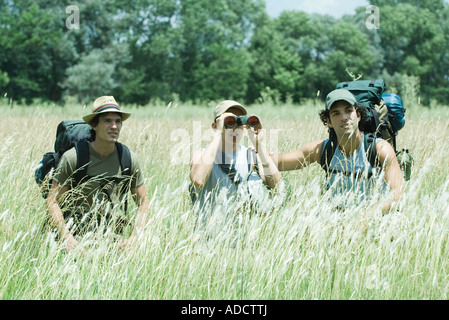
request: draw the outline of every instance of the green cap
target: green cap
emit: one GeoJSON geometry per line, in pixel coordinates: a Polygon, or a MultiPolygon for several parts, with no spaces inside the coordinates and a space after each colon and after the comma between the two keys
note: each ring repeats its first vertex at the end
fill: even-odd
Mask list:
{"type": "Polygon", "coordinates": [[[353,105],[357,102],[353,94],[349,91],[345,89],[337,89],[332,91],[327,95],[326,100],[326,104],[325,106],[326,110],[330,110],[330,109],[334,103],[341,100],[346,101],[351,105],[353,105]]]}

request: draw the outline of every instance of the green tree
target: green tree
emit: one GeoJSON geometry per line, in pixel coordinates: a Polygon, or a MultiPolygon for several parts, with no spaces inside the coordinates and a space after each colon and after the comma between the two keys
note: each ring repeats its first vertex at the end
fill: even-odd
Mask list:
{"type": "Polygon", "coordinates": [[[115,90],[126,101],[145,105],[150,99],[161,99],[165,101],[170,101],[173,95],[179,91],[182,74],[180,65],[179,50],[182,40],[179,36],[177,17],[178,5],[174,0],[145,0],[133,2],[133,7],[128,9],[127,17],[122,20],[127,23],[129,28],[126,36],[130,55],[132,59],[123,67],[120,78],[120,87],[115,90]]]}
{"type": "Polygon", "coordinates": [[[179,54],[182,70],[182,82],[179,92],[182,99],[186,100],[227,98],[231,96],[237,99],[243,99],[246,85],[249,74],[249,64],[251,60],[246,53],[249,40],[254,28],[253,18],[265,9],[263,2],[251,0],[238,0],[234,1],[224,0],[213,1],[203,0],[182,0],[179,15],[181,44],[179,54]]]}
{"type": "Polygon", "coordinates": [[[400,4],[409,4],[416,8],[422,9],[423,8],[427,9],[433,12],[437,12],[443,10],[445,6],[444,0],[369,0],[370,4],[380,7],[383,12],[386,8],[390,8],[400,4]]]}
{"type": "Polygon", "coordinates": [[[67,5],[56,0],[18,0],[0,2],[0,89],[16,99],[26,98],[29,102],[34,98],[48,99],[58,101],[70,94],[85,102],[98,95],[109,93],[117,96],[123,102],[145,104],[152,99],[172,100],[174,95],[184,101],[198,101],[228,98],[254,103],[263,92],[272,94],[273,99],[300,101],[305,98],[314,98],[318,90],[324,95],[335,87],[337,82],[349,79],[346,69],[367,78],[382,77],[390,79],[399,91],[401,79],[418,79],[422,97],[446,101],[449,97],[449,54],[446,49],[449,45],[449,7],[443,0],[371,0],[370,3],[380,7],[380,30],[369,30],[365,24],[367,14],[364,7],[357,9],[356,15],[346,15],[341,19],[295,11],[285,11],[276,19],[268,18],[263,0],[80,0],[76,3],[80,11],[80,29],[66,29],[67,5]]]}
{"type": "Polygon", "coordinates": [[[285,101],[290,98],[297,102],[303,95],[303,91],[304,81],[302,76],[303,72],[303,68],[301,52],[297,51],[299,47],[295,38],[297,30],[294,28],[302,23],[291,26],[290,23],[296,23],[298,20],[293,16],[297,13],[291,12],[283,12],[279,18],[274,20],[269,19],[267,15],[259,17],[251,42],[250,50],[252,57],[251,72],[248,92],[247,97],[251,102],[260,97],[261,93],[267,91],[273,94],[272,100],[278,100],[285,101]]]}
{"type": "Polygon", "coordinates": [[[130,58],[127,49],[127,45],[122,45],[119,44],[102,49],[94,49],[84,55],[81,59],[79,63],[67,69],[68,76],[64,83],[64,87],[66,90],[66,95],[77,97],[80,102],[87,103],[92,102],[96,97],[104,95],[112,95],[115,89],[119,87],[119,82],[117,76],[121,67],[128,62],[130,58]]]}
{"type": "Polygon", "coordinates": [[[447,75],[447,69],[443,68],[446,55],[446,49],[449,43],[442,23],[438,14],[426,8],[415,7],[410,4],[399,4],[393,7],[384,7],[382,14],[383,24],[381,21],[381,46],[385,49],[384,63],[384,67],[389,74],[399,73],[411,76],[416,76],[420,78],[422,93],[424,98],[430,98],[435,88],[447,86],[448,82],[447,75]]]}
{"type": "Polygon", "coordinates": [[[250,62],[250,54],[243,48],[238,50],[229,48],[225,48],[219,45],[212,45],[207,48],[209,49],[211,60],[203,64],[199,69],[194,71],[192,78],[197,87],[196,96],[204,100],[212,100],[231,99],[240,100],[246,96],[248,79],[250,72],[249,66],[250,62]]]}
{"type": "Polygon", "coordinates": [[[445,49],[449,47],[449,23],[446,22],[449,21],[449,5],[446,5],[445,9],[441,11],[441,15],[440,19],[444,37],[444,44],[440,51],[442,51],[440,60],[437,67],[439,69],[437,75],[433,81],[433,85],[427,87],[429,97],[438,101],[443,102],[446,104],[449,99],[449,51],[445,49]]]}
{"type": "Polygon", "coordinates": [[[9,82],[9,78],[7,73],[0,70],[0,91],[4,91],[2,90],[7,86],[9,82]]]}
{"type": "Polygon", "coordinates": [[[13,2],[3,2],[0,8],[0,69],[7,73],[10,81],[7,88],[8,94],[14,98],[24,98],[30,101],[33,98],[59,100],[62,91],[58,83],[62,80],[64,67],[73,59],[75,54],[64,36],[59,18],[54,16],[51,11],[39,8],[39,4],[29,1],[15,1],[13,2]]]}
{"type": "Polygon", "coordinates": [[[284,78],[294,79],[295,87],[285,88],[288,92],[295,92],[294,100],[298,102],[300,98],[312,98],[316,96],[318,90],[325,95],[333,89],[337,83],[348,79],[346,68],[358,73],[369,73],[373,65],[374,58],[365,35],[352,24],[341,21],[328,16],[316,15],[310,16],[303,12],[282,12],[279,18],[275,20],[276,30],[280,37],[279,41],[278,53],[284,51],[278,64],[282,65],[289,61],[297,61],[294,65],[289,67],[290,74],[284,78]]]}

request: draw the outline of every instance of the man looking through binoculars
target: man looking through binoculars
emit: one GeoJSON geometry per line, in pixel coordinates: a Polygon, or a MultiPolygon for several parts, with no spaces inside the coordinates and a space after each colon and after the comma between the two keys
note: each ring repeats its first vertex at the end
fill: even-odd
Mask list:
{"type": "Polygon", "coordinates": [[[240,198],[253,200],[260,203],[268,201],[267,188],[277,191],[282,179],[281,175],[277,167],[267,152],[265,141],[265,135],[260,119],[256,116],[249,116],[245,107],[236,101],[226,100],[219,103],[214,110],[214,121],[211,126],[214,132],[212,141],[207,147],[194,151],[191,157],[190,170],[191,187],[190,189],[193,202],[199,205],[200,209],[213,208],[217,203],[221,203],[221,209],[226,210],[228,202],[236,201],[240,198]],[[255,152],[241,145],[245,127],[252,144],[255,146],[255,152]]]}

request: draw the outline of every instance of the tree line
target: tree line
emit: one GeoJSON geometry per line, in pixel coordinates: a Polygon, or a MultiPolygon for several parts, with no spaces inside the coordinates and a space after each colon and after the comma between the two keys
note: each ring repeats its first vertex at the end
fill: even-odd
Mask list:
{"type": "Polygon", "coordinates": [[[353,15],[346,15],[338,19],[327,15],[309,14],[299,11],[283,11],[278,18],[269,18],[263,0],[79,0],[68,11],[68,4],[53,0],[1,0],[0,5],[0,93],[18,100],[30,102],[35,100],[62,102],[73,97],[81,103],[87,103],[97,96],[108,94],[116,96],[118,101],[143,105],[155,100],[200,102],[210,100],[233,99],[252,104],[262,98],[299,103],[305,99],[325,96],[338,82],[351,80],[349,74],[362,75],[363,79],[385,78],[390,91],[407,95],[405,84],[413,80],[424,104],[434,101],[448,104],[449,95],[449,6],[442,0],[371,0],[370,4],[379,7],[379,29],[367,27],[366,22],[371,13],[361,6],[353,15]]]}

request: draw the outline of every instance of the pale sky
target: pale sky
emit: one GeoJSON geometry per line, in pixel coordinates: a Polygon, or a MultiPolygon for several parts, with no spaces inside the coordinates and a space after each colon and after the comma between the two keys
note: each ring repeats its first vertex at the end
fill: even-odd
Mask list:
{"type": "Polygon", "coordinates": [[[292,10],[303,11],[310,14],[312,13],[327,14],[339,18],[345,14],[354,14],[357,7],[366,7],[369,5],[368,0],[265,0],[266,4],[266,10],[270,17],[278,17],[281,12],[285,10],[292,10]]]}

